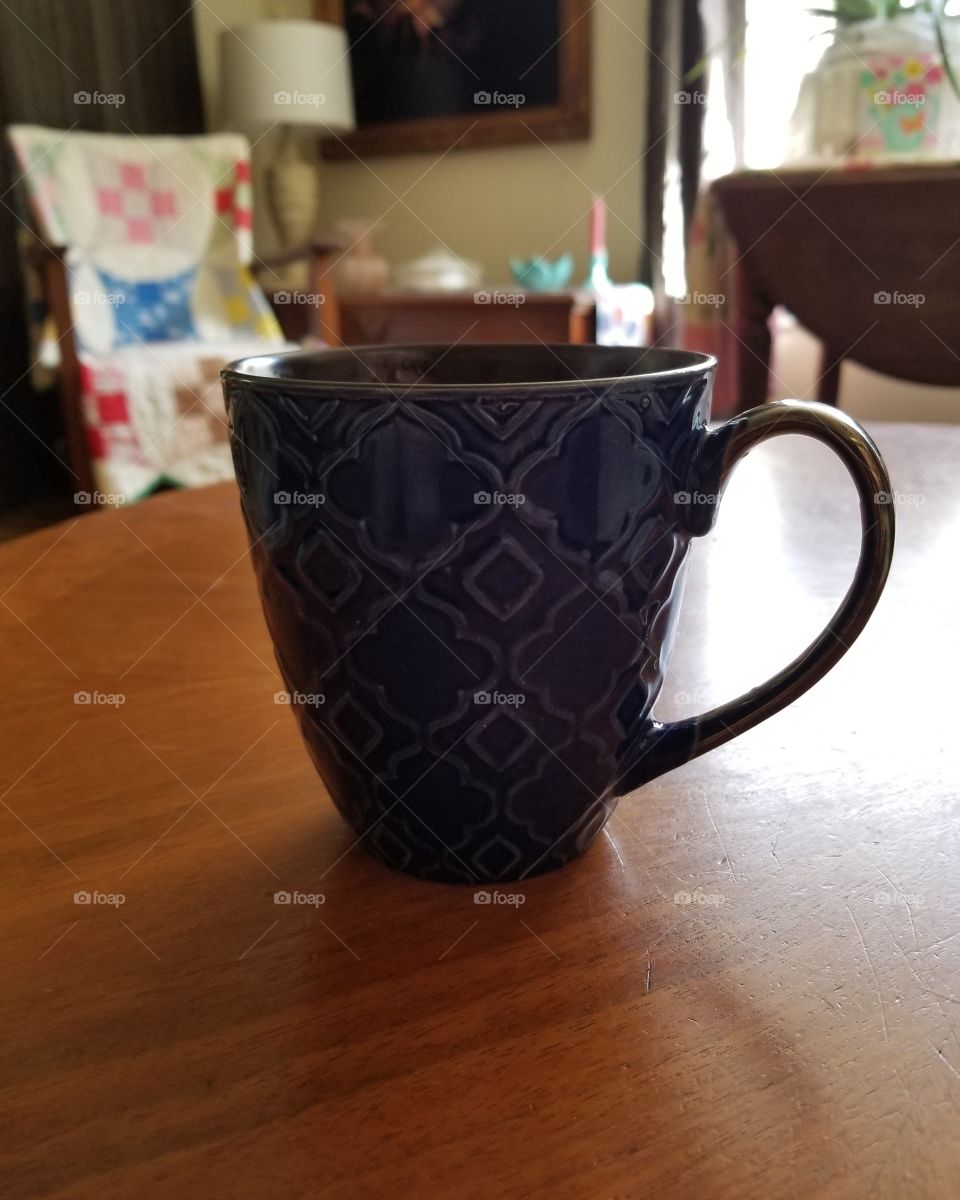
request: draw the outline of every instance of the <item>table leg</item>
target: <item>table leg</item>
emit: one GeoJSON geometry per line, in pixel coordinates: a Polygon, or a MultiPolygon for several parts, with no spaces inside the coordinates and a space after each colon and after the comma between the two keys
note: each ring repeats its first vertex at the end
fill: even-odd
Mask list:
{"type": "Polygon", "coordinates": [[[834,406],[838,404],[840,377],[842,365],[842,356],[838,356],[825,344],[822,349],[821,366],[821,375],[817,385],[817,399],[822,403],[834,406]]]}
{"type": "Polygon", "coordinates": [[[739,343],[737,348],[738,356],[739,395],[737,399],[737,411],[741,412],[766,402],[769,394],[771,343],[769,321],[774,307],[754,286],[745,268],[741,263],[737,268],[736,310],[733,317],[734,327],[739,343]]]}

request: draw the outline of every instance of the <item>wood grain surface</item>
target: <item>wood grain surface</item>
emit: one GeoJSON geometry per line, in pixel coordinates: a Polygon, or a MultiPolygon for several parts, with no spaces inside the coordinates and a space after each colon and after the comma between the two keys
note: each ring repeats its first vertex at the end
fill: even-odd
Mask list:
{"type": "Polygon", "coordinates": [[[960,166],[947,162],[930,166],[890,165],[868,170],[803,170],[741,172],[718,179],[712,186],[737,247],[737,295],[731,320],[745,352],[739,362],[739,400],[745,409],[767,400],[771,350],[769,318],[777,305],[788,309],[800,324],[823,343],[823,374],[818,370],[817,399],[836,404],[842,363],[852,360],[878,373],[917,383],[952,387],[960,384],[960,359],[955,332],[960,324],[960,295],[950,254],[958,233],[955,216],[960,200],[960,166]],[[890,237],[889,212],[901,214],[902,234],[890,237]],[[804,246],[803,258],[797,259],[796,247],[804,246]]]}
{"type": "MultiPolygon", "coordinates": [[[[5,1198],[276,1198],[457,1197],[936,1198],[960,1195],[960,894],[956,712],[960,427],[874,426],[898,490],[898,547],[890,584],[866,633],[828,679],[769,723],[623,800],[605,839],[566,870],[503,890],[512,903],[476,904],[472,890],[425,884],[387,871],[359,850],[316,779],[285,705],[257,600],[233,487],[168,494],[118,512],[92,514],[13,542],[0,550],[4,752],[0,774],[0,1192],[5,1198]],[[275,904],[278,890],[316,898],[312,904],[275,904]]],[[[657,715],[697,712],[762,680],[819,630],[851,578],[859,534],[853,488],[825,449],[787,438],[751,456],[730,487],[716,533],[696,547],[675,653],[657,715]]]]}

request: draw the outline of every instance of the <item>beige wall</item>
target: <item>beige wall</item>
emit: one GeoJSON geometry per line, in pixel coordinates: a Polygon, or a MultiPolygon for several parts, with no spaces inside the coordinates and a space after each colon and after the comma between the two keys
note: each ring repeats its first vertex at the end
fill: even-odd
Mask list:
{"type": "Polygon", "coordinates": [[[635,277],[640,247],[640,156],[645,106],[645,50],[640,40],[646,30],[647,0],[609,0],[593,9],[593,135],[590,140],[453,152],[438,162],[436,155],[381,157],[361,163],[323,163],[324,215],[326,222],[350,215],[385,216],[378,244],[392,262],[404,262],[440,243],[483,265],[488,283],[508,279],[507,254],[574,252],[578,279],[586,272],[587,216],[592,190],[606,193],[609,207],[608,237],[613,275],[624,280],[635,277]]]}
{"type": "MultiPolygon", "coordinates": [[[[384,156],[358,162],[322,162],[322,229],[345,217],[383,218],[376,245],[396,265],[441,244],[482,264],[488,283],[508,279],[507,255],[574,253],[577,280],[585,274],[590,191],[605,192],[609,209],[608,238],[613,278],[634,279],[640,252],[640,155],[645,113],[646,51],[642,42],[647,22],[647,0],[607,0],[593,8],[593,136],[587,141],[459,151],[446,155],[384,156]]],[[[221,29],[266,16],[276,7],[267,0],[208,0],[195,11],[201,69],[211,122],[216,120],[217,42],[221,29]]],[[[258,249],[270,250],[274,242],[260,202],[257,224],[258,249]]],[[[259,177],[275,143],[268,137],[255,151],[255,171],[259,177]]],[[[292,0],[281,7],[288,16],[309,16],[310,0],[292,0]]]]}

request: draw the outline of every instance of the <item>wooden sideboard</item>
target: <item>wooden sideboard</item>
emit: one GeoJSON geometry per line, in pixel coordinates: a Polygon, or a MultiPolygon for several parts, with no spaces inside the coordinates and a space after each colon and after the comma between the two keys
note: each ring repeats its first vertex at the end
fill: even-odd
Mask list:
{"type": "MultiPolygon", "coordinates": [[[[514,342],[558,344],[594,342],[597,316],[592,295],[574,290],[546,293],[525,292],[506,286],[463,292],[356,294],[338,294],[340,337],[346,345],[398,343],[514,342]]],[[[316,317],[310,304],[288,303],[277,309],[286,336],[296,341],[307,335],[316,317]]]]}

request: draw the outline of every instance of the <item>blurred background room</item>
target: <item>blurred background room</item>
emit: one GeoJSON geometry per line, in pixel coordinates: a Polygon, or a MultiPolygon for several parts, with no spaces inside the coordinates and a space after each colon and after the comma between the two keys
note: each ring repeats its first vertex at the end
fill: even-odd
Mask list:
{"type": "Polygon", "coordinates": [[[958,4],[941,0],[841,0],[815,8],[803,0],[537,1],[522,5],[464,0],[155,0],[153,4],[11,0],[0,9],[0,117],[6,130],[2,188],[2,353],[0,532],[5,538],[80,510],[142,501],[159,490],[217,482],[231,475],[218,381],[222,364],[262,347],[383,342],[525,341],[681,345],[717,352],[721,362],[713,413],[720,417],[769,397],[822,398],[861,419],[952,421],[960,386],[954,271],[960,110],[954,66],[958,4]]]}

